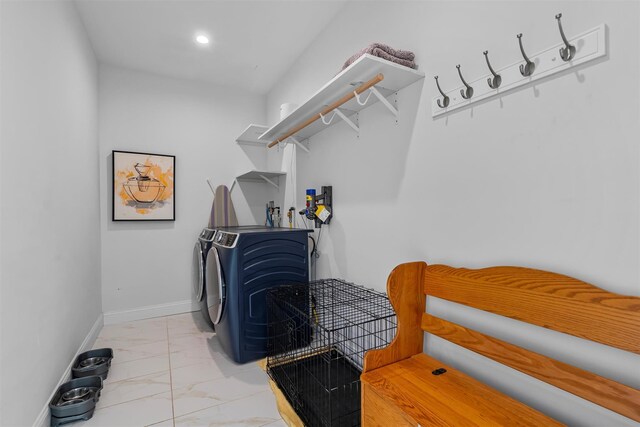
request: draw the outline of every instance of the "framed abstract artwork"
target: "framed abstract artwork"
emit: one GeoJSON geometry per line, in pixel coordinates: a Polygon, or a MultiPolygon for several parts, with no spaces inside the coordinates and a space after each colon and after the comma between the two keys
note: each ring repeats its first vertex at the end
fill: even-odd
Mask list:
{"type": "Polygon", "coordinates": [[[113,150],[112,155],[112,217],[113,221],[175,221],[175,156],[113,150]]]}

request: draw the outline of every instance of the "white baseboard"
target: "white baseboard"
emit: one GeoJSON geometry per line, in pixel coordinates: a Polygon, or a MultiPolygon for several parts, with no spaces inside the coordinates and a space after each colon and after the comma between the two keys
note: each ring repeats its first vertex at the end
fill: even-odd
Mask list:
{"type": "Polygon", "coordinates": [[[58,383],[53,389],[51,394],[45,403],[44,407],[34,422],[33,427],[47,427],[50,425],[50,421],[49,403],[59,386],[71,379],[71,372],[72,366],[77,356],[81,353],[91,349],[93,346],[103,326],[103,315],[100,314],[89,332],[73,357],[60,379],[58,383]]]}
{"type": "Polygon", "coordinates": [[[49,408],[48,404],[58,387],[71,379],[71,369],[77,355],[92,348],[104,324],[113,324],[131,321],[184,313],[200,310],[199,304],[190,300],[150,306],[146,306],[134,309],[108,312],[100,315],[97,319],[82,343],[47,400],[42,410],[34,422],[33,427],[49,427],[49,408]]]}
{"type": "Polygon", "coordinates": [[[186,313],[199,310],[199,303],[189,300],[149,306],[145,306],[133,309],[118,311],[104,312],[104,324],[107,325],[131,321],[147,319],[157,317],[186,313]]]}

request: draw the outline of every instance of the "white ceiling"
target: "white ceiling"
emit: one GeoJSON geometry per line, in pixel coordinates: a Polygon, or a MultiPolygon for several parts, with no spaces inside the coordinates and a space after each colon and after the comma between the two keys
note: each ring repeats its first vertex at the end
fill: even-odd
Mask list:
{"type": "Polygon", "coordinates": [[[235,0],[75,0],[99,61],[103,63],[174,77],[190,79],[243,88],[249,91],[264,94],[271,88],[344,5],[344,1],[309,0],[303,1],[235,0]],[[196,46],[194,39],[197,32],[207,33],[212,41],[208,47],[196,46]]]}

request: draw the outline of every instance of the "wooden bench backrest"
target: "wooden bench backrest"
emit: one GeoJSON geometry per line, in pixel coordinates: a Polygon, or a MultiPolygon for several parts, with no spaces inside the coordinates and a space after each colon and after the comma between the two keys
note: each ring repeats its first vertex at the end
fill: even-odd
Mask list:
{"type": "Polygon", "coordinates": [[[558,274],[533,269],[514,267],[496,267],[474,270],[437,265],[428,266],[422,262],[399,265],[389,276],[387,291],[398,318],[398,331],[395,339],[389,347],[390,352],[370,351],[365,356],[364,373],[423,351],[423,331],[433,334],[637,421],[640,421],[640,391],[584,370],[425,313],[425,298],[430,295],[514,319],[640,354],[640,298],[614,294],[573,278],[558,274]]]}

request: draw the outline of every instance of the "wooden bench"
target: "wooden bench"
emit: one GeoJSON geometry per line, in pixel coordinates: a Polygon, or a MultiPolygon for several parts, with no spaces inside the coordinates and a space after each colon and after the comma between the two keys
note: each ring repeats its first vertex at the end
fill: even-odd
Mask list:
{"type": "Polygon", "coordinates": [[[396,338],[387,348],[366,352],[362,377],[362,426],[474,426],[479,425],[530,426],[563,425],[526,405],[423,353],[424,332],[431,333],[636,421],[640,421],[640,391],[606,378],[425,313],[425,298],[433,296],[635,353],[640,353],[640,297],[630,297],[611,293],[570,277],[532,269],[513,267],[498,267],[473,270],[417,262],[399,265],[388,278],[387,292],[397,314],[398,328],[396,338]]]}

